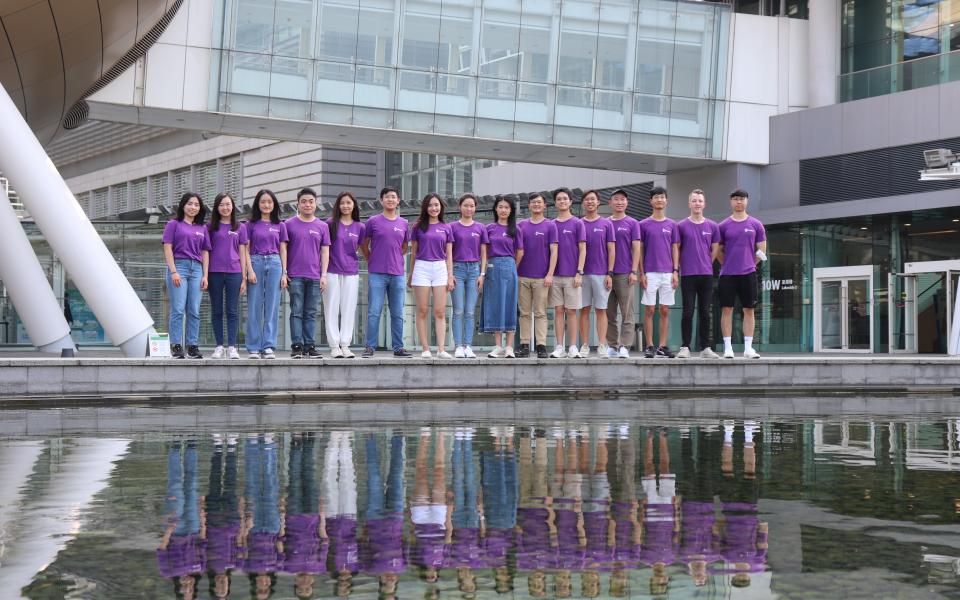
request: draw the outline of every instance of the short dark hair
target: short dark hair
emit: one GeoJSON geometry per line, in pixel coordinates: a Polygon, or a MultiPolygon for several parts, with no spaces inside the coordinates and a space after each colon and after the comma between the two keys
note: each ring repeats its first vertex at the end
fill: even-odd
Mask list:
{"type": "Polygon", "coordinates": [[[399,198],[400,194],[399,191],[394,187],[390,186],[386,186],[380,190],[379,195],[380,200],[387,194],[391,192],[395,193],[399,198]]]}
{"type": "Polygon", "coordinates": [[[596,196],[598,203],[601,201],[601,195],[599,191],[595,189],[589,189],[585,191],[581,197],[581,204],[588,195],[592,194],[596,196]]]}
{"type": "Polygon", "coordinates": [[[739,197],[745,198],[749,198],[749,194],[745,189],[737,188],[730,193],[730,198],[739,197]]]}
{"type": "Polygon", "coordinates": [[[655,186],[650,190],[649,195],[651,199],[657,195],[661,195],[668,196],[667,191],[664,187],[660,186],[655,186]]]}
{"type": "Polygon", "coordinates": [[[573,194],[569,188],[564,187],[560,187],[553,191],[554,202],[556,202],[556,196],[560,193],[565,193],[570,201],[573,202],[573,194]]]}
{"type": "Polygon", "coordinates": [[[528,194],[527,202],[528,204],[537,198],[539,198],[545,202],[547,200],[546,199],[543,193],[539,192],[532,192],[528,194]]]}
{"type": "Polygon", "coordinates": [[[302,196],[310,195],[317,199],[317,195],[315,191],[311,188],[305,187],[298,192],[296,198],[298,202],[302,196]]]}
{"type": "Polygon", "coordinates": [[[622,188],[618,188],[613,191],[610,196],[610,200],[614,196],[619,194],[624,196],[625,198],[629,199],[629,195],[626,190],[622,188]]]}

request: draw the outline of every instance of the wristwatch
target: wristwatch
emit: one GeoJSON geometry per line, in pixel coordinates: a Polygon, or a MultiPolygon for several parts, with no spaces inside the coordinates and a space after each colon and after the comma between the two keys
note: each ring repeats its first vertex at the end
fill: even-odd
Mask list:
{"type": "Polygon", "coordinates": [[[679,269],[677,268],[673,268],[673,272],[675,273],[679,273],[679,269]]]}
{"type": "Polygon", "coordinates": [[[614,272],[612,271],[608,271],[607,274],[608,277],[612,277],[614,276],[614,272]]]}
{"type": "Polygon", "coordinates": [[[584,275],[584,271],[582,269],[578,269],[580,270],[577,270],[576,274],[582,276],[584,275]]]}

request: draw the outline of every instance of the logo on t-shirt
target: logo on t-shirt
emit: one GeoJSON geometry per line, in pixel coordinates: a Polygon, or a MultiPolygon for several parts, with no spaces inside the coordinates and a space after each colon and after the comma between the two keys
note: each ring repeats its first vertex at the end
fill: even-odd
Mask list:
{"type": "Polygon", "coordinates": [[[196,231],[194,232],[193,232],[195,236],[203,237],[204,236],[204,232],[202,231],[196,231]]]}
{"type": "Polygon", "coordinates": [[[228,235],[238,236],[240,234],[236,231],[232,231],[232,230],[227,232],[228,235]]]}
{"type": "Polygon", "coordinates": [[[541,236],[545,235],[545,232],[537,231],[535,232],[535,236],[541,236]]]}
{"type": "Polygon", "coordinates": [[[592,229],[594,233],[602,233],[606,230],[604,228],[600,227],[596,227],[592,229]]]}
{"type": "Polygon", "coordinates": [[[319,236],[321,235],[320,232],[310,229],[312,230],[308,230],[309,234],[312,235],[319,236]]]}
{"type": "Polygon", "coordinates": [[[747,227],[748,228],[744,228],[744,233],[755,233],[755,230],[751,228],[747,227]]]}
{"type": "Polygon", "coordinates": [[[569,229],[563,229],[562,228],[561,233],[566,234],[573,234],[574,232],[573,230],[569,229]]]}
{"type": "Polygon", "coordinates": [[[394,232],[398,232],[403,233],[406,231],[404,229],[394,226],[393,229],[394,232]]]}
{"type": "Polygon", "coordinates": [[[476,232],[471,232],[470,236],[473,237],[480,237],[480,235],[476,232]]]}
{"type": "Polygon", "coordinates": [[[625,231],[630,231],[630,228],[626,227],[617,227],[616,230],[618,231],[622,231],[627,232],[625,231]]]}
{"type": "Polygon", "coordinates": [[[705,230],[700,233],[703,235],[708,236],[712,236],[712,232],[708,230],[705,230]]]}
{"type": "Polygon", "coordinates": [[[270,227],[269,226],[268,231],[274,233],[279,233],[279,229],[278,228],[270,227]]]}
{"type": "Polygon", "coordinates": [[[663,233],[667,233],[668,234],[672,233],[672,231],[670,228],[664,227],[663,226],[662,231],[663,233]]]}
{"type": "Polygon", "coordinates": [[[358,238],[359,236],[359,235],[353,232],[348,231],[347,233],[348,237],[353,237],[358,238]]]}

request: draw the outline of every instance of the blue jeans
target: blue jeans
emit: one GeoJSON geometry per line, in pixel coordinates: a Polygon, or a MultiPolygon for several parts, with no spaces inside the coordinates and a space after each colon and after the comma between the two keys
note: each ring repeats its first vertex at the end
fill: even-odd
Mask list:
{"type": "Polygon", "coordinates": [[[174,525],[174,535],[197,534],[200,530],[198,483],[198,459],[196,443],[189,440],[183,448],[179,442],[172,443],[168,450],[168,474],[165,506],[169,524],[174,525]]]}
{"type": "Polygon", "coordinates": [[[471,346],[475,327],[475,312],[478,298],[477,281],[479,274],[479,262],[455,262],[453,270],[456,285],[452,293],[453,313],[452,327],[455,347],[464,346],[471,346]]]}
{"type": "Polygon", "coordinates": [[[319,281],[311,279],[296,277],[298,278],[290,278],[288,288],[290,303],[290,314],[289,319],[291,335],[291,344],[299,344],[306,348],[315,345],[315,326],[317,306],[320,298],[319,281]]]}
{"type": "Polygon", "coordinates": [[[380,320],[386,295],[388,300],[391,320],[391,335],[392,349],[395,351],[403,347],[403,336],[405,288],[405,277],[401,275],[395,275],[380,273],[368,273],[368,313],[365,346],[370,347],[376,347],[380,320]]]}
{"type": "Polygon", "coordinates": [[[213,329],[217,346],[224,346],[223,318],[224,314],[224,294],[226,298],[226,305],[227,325],[229,346],[236,346],[239,323],[239,302],[240,288],[242,281],[242,273],[235,273],[210,272],[208,276],[208,288],[210,296],[213,329]]]}
{"type": "Polygon", "coordinates": [[[172,276],[168,269],[167,278],[167,287],[170,301],[169,330],[170,344],[198,345],[200,318],[202,264],[198,261],[187,259],[175,259],[176,270],[181,279],[181,286],[175,287],[172,282],[172,276]],[[186,339],[184,342],[184,317],[186,313],[186,339]]]}
{"type": "Polygon", "coordinates": [[[257,284],[248,284],[248,310],[246,344],[249,353],[258,353],[268,348],[277,349],[277,332],[279,315],[280,283],[282,272],[280,259],[278,254],[262,255],[251,255],[251,262],[257,280],[257,284]]]}
{"type": "Polygon", "coordinates": [[[244,449],[246,510],[253,513],[253,533],[278,533],[280,529],[279,498],[279,484],[277,446],[275,441],[267,442],[262,435],[257,438],[247,438],[244,449]]]}
{"type": "Polygon", "coordinates": [[[516,330],[517,324],[518,292],[518,277],[514,257],[495,257],[488,261],[481,310],[481,330],[485,332],[511,332],[516,330]]]}

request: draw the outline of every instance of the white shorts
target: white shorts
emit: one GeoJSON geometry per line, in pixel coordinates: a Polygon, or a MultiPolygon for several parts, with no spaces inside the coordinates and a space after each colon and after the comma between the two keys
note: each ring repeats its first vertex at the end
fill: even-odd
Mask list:
{"type": "Polygon", "coordinates": [[[414,265],[411,280],[413,286],[435,287],[442,286],[446,286],[448,282],[448,275],[446,261],[425,261],[417,260],[414,265]]]}
{"type": "Polygon", "coordinates": [[[607,308],[610,291],[604,285],[606,275],[594,275],[588,274],[583,276],[582,281],[582,296],[583,306],[591,306],[597,309],[603,310],[607,308]]]}
{"type": "Polygon", "coordinates": [[[646,272],[647,286],[643,292],[641,303],[647,306],[655,306],[657,303],[657,294],[659,291],[659,303],[664,306],[671,306],[675,303],[674,294],[674,289],[671,281],[672,277],[672,273],[646,272]]]}
{"type": "Polygon", "coordinates": [[[656,476],[644,476],[642,479],[642,488],[645,493],[647,499],[647,503],[651,505],[670,505],[675,495],[676,485],[676,475],[672,474],[661,474],[659,478],[659,486],[656,476]]]}
{"type": "Polygon", "coordinates": [[[416,505],[411,507],[411,521],[415,524],[429,524],[444,525],[446,521],[447,511],[447,506],[439,504],[429,504],[427,505],[416,505]]]}

